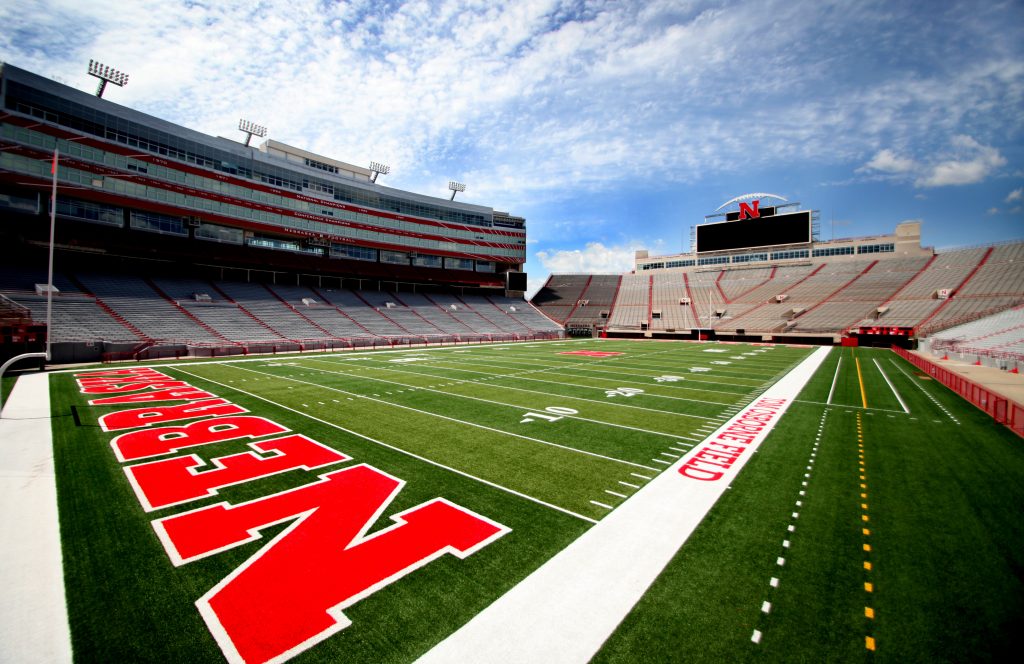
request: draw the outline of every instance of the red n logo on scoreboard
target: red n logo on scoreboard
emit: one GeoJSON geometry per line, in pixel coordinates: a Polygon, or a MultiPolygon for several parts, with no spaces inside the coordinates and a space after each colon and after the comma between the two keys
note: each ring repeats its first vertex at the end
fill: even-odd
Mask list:
{"type": "Polygon", "coordinates": [[[740,220],[748,218],[760,218],[759,207],[759,200],[753,200],[751,205],[743,202],[739,202],[739,218],[740,220]]]}

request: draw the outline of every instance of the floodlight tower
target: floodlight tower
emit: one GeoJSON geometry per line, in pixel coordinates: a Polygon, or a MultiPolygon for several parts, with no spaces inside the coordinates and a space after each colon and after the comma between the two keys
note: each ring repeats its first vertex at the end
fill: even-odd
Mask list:
{"type": "Polygon", "coordinates": [[[452,191],[451,195],[450,200],[454,200],[454,198],[457,192],[463,192],[467,189],[465,184],[453,181],[449,181],[448,185],[448,189],[452,191]]]}
{"type": "Polygon", "coordinates": [[[372,173],[371,182],[375,183],[377,179],[378,175],[386,175],[390,173],[390,166],[373,161],[371,161],[369,167],[372,173]]]}
{"type": "Polygon", "coordinates": [[[88,74],[99,78],[100,80],[96,94],[97,97],[101,97],[108,82],[112,83],[120,87],[126,85],[128,81],[128,75],[120,71],[104,65],[97,61],[90,59],[89,63],[88,74]]]}
{"type": "Polygon", "coordinates": [[[267,135],[267,128],[246,120],[240,118],[238,128],[239,130],[247,134],[245,145],[248,146],[253,135],[264,137],[267,135]]]}

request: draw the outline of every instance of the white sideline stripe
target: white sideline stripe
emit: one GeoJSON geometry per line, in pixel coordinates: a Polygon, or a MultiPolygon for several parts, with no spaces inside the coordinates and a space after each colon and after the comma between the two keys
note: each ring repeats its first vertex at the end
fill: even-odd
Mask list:
{"type": "Polygon", "coordinates": [[[839,360],[838,360],[835,373],[829,393],[825,404],[831,404],[833,395],[835,390],[840,369],[842,361],[842,355],[840,354],[839,360]]]}
{"type": "Polygon", "coordinates": [[[211,383],[216,385],[220,385],[308,418],[372,443],[408,456],[428,464],[448,471],[535,503],[591,523],[597,523],[596,520],[521,492],[446,465],[401,448],[370,437],[339,425],[322,419],[267,398],[185,370],[179,367],[174,367],[177,371],[211,383]]]}
{"type": "Polygon", "coordinates": [[[910,412],[894,386],[882,368],[877,359],[874,359],[873,361],[893,393],[898,402],[899,402],[905,413],[909,414],[910,412]]]}
{"type": "Polygon", "coordinates": [[[63,578],[52,441],[48,374],[25,374],[19,378],[6,404],[0,426],[3,454],[0,464],[0,585],[3,589],[4,601],[0,606],[0,662],[61,663],[73,661],[63,578]]]}
{"type": "MultiPolygon", "coordinates": [[[[828,354],[828,348],[817,349],[760,397],[785,399],[776,416],[716,483],[689,479],[677,471],[704,448],[700,445],[668,468],[558,554],[419,659],[422,664],[461,664],[465,662],[494,662],[532,664],[538,662],[581,663],[589,661],[649,587],[708,512],[828,354]]],[[[710,439],[742,417],[745,410],[722,426],[710,439]]]]}

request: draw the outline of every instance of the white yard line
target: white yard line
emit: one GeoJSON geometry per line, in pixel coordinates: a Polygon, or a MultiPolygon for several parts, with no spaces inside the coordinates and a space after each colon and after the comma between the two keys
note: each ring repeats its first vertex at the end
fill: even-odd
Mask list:
{"type": "Polygon", "coordinates": [[[474,475],[440,463],[414,453],[354,431],[299,410],[279,403],[260,395],[241,389],[236,386],[220,382],[188,371],[179,367],[174,367],[177,371],[238,392],[308,418],[372,443],[400,453],[428,464],[454,473],[511,494],[552,509],[591,523],[597,522],[593,519],[564,508],[474,475]]]}
{"type": "Polygon", "coordinates": [[[794,402],[801,403],[834,406],[834,407],[844,409],[849,409],[868,412],[873,411],[888,413],[906,414],[901,410],[889,409],[874,407],[863,408],[862,406],[858,406],[845,404],[838,404],[802,399],[798,399],[794,402]]]}
{"type": "Polygon", "coordinates": [[[873,361],[896,398],[905,413],[909,414],[910,412],[894,386],[882,368],[877,359],[874,359],[873,361]]]}
{"type": "Polygon", "coordinates": [[[539,662],[581,663],[589,661],[649,587],[726,489],[828,354],[827,347],[815,351],[753,403],[615,509],[609,515],[418,660],[425,664],[477,662],[532,663],[539,662]],[[738,420],[744,419],[759,404],[772,404],[773,414],[729,468],[715,481],[694,480],[681,472],[738,420]]]}
{"type": "MultiPolygon", "coordinates": [[[[308,367],[311,370],[329,374],[358,378],[363,380],[376,381],[410,388],[420,391],[433,392],[456,398],[462,398],[527,411],[540,406],[526,406],[508,403],[440,390],[435,388],[424,387],[353,373],[308,367]]],[[[564,415],[566,419],[578,420],[611,427],[637,431],[654,435],[676,439],[682,437],[677,434],[668,433],[583,417],[576,415],[564,415]]],[[[513,390],[554,397],[569,399],[576,399],[608,406],[631,407],[627,404],[609,402],[607,403],[576,397],[569,397],[557,394],[504,386],[494,386],[503,390],[513,390]]],[[[411,371],[380,367],[379,369],[422,377],[429,377],[429,375],[411,371]]],[[[457,383],[463,384],[480,385],[476,381],[449,378],[457,383]]],[[[669,415],[677,415],[681,417],[694,417],[685,413],[674,413],[670,411],[656,411],[669,415]]],[[[721,416],[714,420],[721,421],[721,416]]]]}
{"type": "Polygon", "coordinates": [[[955,423],[959,425],[960,424],[959,420],[940,403],[936,397],[926,389],[897,363],[891,359],[888,361],[901,372],[909,380],[924,393],[925,396],[948,417],[955,423]]]}
{"type": "MultiPolygon", "coordinates": [[[[480,366],[492,366],[497,368],[514,370],[524,363],[512,363],[500,364],[500,363],[466,359],[450,360],[446,358],[445,361],[451,364],[466,364],[480,366]],[[514,366],[507,366],[507,364],[513,364],[514,366]]],[[[716,368],[720,375],[727,375],[731,380],[748,381],[753,381],[761,385],[765,380],[771,380],[771,377],[761,378],[753,378],[729,376],[730,372],[735,370],[731,368],[716,368]]],[[[544,369],[539,369],[522,372],[523,373],[536,373],[557,371],[563,367],[549,367],[544,369]]],[[[754,385],[744,385],[744,387],[754,387],[754,385]]],[[[694,364],[699,364],[701,363],[698,359],[694,364]]],[[[602,380],[613,380],[611,379],[599,379],[602,380]]]]}
{"type": "MultiPolygon", "coordinates": [[[[552,381],[526,377],[526,374],[539,373],[548,371],[544,369],[527,371],[510,374],[496,374],[492,372],[476,371],[468,369],[439,366],[432,362],[417,363],[418,367],[435,369],[442,371],[455,371],[490,376],[489,380],[513,379],[520,380],[525,380],[547,384],[572,386],[603,391],[608,391],[608,387],[584,385],[562,381],[552,381]]],[[[435,378],[439,380],[455,380],[463,382],[475,382],[470,380],[453,378],[446,376],[442,377],[413,371],[401,370],[390,367],[375,365],[368,368],[408,373],[428,378],[435,378]]],[[[647,392],[645,396],[707,404],[712,404],[725,406],[729,403],[671,396],[647,392]]],[[[632,384],[643,385],[648,388],[663,386],[646,382],[597,378],[593,380],[603,380],[620,384],[632,384]]],[[[619,404],[623,406],[655,412],[671,414],[680,414],[670,411],[664,411],[659,409],[619,404]]],[[[504,389],[510,389],[541,394],[550,394],[522,388],[517,388],[505,385],[499,385],[504,389]]],[[[699,417],[703,419],[714,419],[693,415],[685,415],[689,417],[699,417]]],[[[572,397],[587,401],[595,401],[582,397],[572,397]]],[[[326,360],[320,360],[326,363],[335,364],[326,360]]],[[[587,376],[574,376],[582,378],[591,378],[587,376]]],[[[491,366],[483,364],[479,366],[491,366]]]]}
{"type": "MultiPolygon", "coordinates": [[[[701,360],[707,358],[693,358],[688,366],[667,367],[662,369],[644,368],[639,368],[623,365],[614,365],[622,368],[617,371],[609,371],[601,369],[591,368],[590,364],[575,364],[543,365],[549,368],[519,372],[524,374],[533,373],[558,371],[564,369],[570,375],[574,375],[578,372],[600,373],[643,378],[654,378],[656,375],[646,375],[637,373],[637,371],[645,371],[660,375],[666,373],[688,371],[690,365],[701,364],[701,360]]],[[[502,356],[478,358],[446,358],[442,360],[454,364],[471,364],[484,365],[487,360],[503,360],[502,356]]],[[[550,360],[539,360],[526,365],[535,367],[550,360]]],[[[700,381],[707,384],[721,384],[730,385],[735,383],[724,383],[720,381],[706,381],[700,381]]],[[[710,390],[703,391],[715,393],[736,394],[732,391],[710,390]]],[[[699,389],[676,385],[664,385],[678,389],[699,389]]],[[[594,364],[599,361],[603,362],[622,358],[606,358],[602,360],[594,360],[594,364]]],[[[493,366],[508,369],[513,368],[498,364],[493,366]]],[[[515,356],[525,360],[525,356],[515,356]]],[[[506,374],[512,376],[521,374],[506,374]]],[[[517,363],[518,366],[525,363],[517,363]]],[[[749,384],[742,387],[750,387],[749,384]]]]}
{"type": "MultiPolygon", "coordinates": [[[[233,368],[315,387],[405,410],[461,424],[467,426],[481,429],[565,450],[576,453],[630,466],[654,470],[650,467],[580,449],[487,426],[392,402],[386,400],[322,385],[322,384],[282,375],[258,371],[243,367],[231,367],[233,368]]],[[[236,390],[235,386],[229,386],[236,390]]]]}
{"type": "MultiPolygon", "coordinates": [[[[613,406],[688,418],[719,422],[721,417],[702,416],[633,405],[620,402],[602,401],[583,397],[566,395],[505,385],[496,385],[501,389],[576,400],[608,406],[613,406]]],[[[408,374],[441,382],[448,381],[480,384],[476,380],[456,378],[449,376],[437,376],[407,369],[399,369],[389,366],[373,365],[366,368],[377,370],[408,374]]],[[[489,381],[512,377],[521,378],[520,374],[511,375],[497,375],[492,373],[462,369],[455,369],[419,362],[416,366],[444,371],[457,371],[488,376],[489,381]]],[[[724,406],[729,406],[729,403],[674,397],[665,398],[724,406]]],[[[521,379],[557,385],[576,385],[569,383],[562,383],[555,381],[545,381],[537,379],[522,378],[521,379]]],[[[298,358],[310,361],[319,361],[333,366],[338,364],[328,359],[316,358],[298,358]]],[[[426,387],[395,383],[419,390],[426,390],[436,387],[433,385],[426,387]]],[[[324,371],[292,362],[288,366],[324,371]]],[[[342,374],[372,380],[383,380],[357,374],[342,374]]],[[[579,386],[606,391],[608,389],[591,386],[579,386]]],[[[651,393],[647,396],[659,396],[651,393]]]]}
{"type": "Polygon", "coordinates": [[[19,378],[5,406],[0,428],[3,454],[0,460],[0,583],[6,600],[0,606],[0,658],[3,662],[56,663],[70,662],[72,658],[70,631],[66,606],[58,519],[55,472],[53,457],[48,374],[28,374],[19,378]]]}
{"type": "Polygon", "coordinates": [[[836,370],[828,396],[825,404],[831,404],[834,393],[836,387],[842,361],[841,353],[836,366],[836,370]]]}

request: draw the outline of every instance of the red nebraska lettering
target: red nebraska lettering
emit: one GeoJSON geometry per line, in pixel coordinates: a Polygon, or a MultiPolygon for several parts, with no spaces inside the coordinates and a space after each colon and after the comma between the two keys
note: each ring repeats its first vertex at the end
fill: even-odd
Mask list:
{"type": "Polygon", "coordinates": [[[351,459],[348,456],[302,435],[297,434],[250,444],[259,452],[275,452],[274,456],[262,457],[251,451],[212,459],[213,469],[197,472],[205,463],[198,455],[181,456],[124,468],[146,512],[214,495],[221,488],[262,478],[295,469],[311,470],[351,459]]]}
{"type": "Polygon", "coordinates": [[[126,461],[157,456],[184,448],[243,438],[254,438],[287,432],[287,428],[261,417],[255,416],[241,416],[237,417],[221,417],[203,420],[186,425],[144,429],[119,435],[110,442],[119,461],[126,461]]]}
{"type": "Polygon", "coordinates": [[[197,601],[197,606],[229,661],[256,662],[293,656],[351,624],[340,611],[447,552],[462,559],[506,533],[508,529],[439,498],[392,517],[398,523],[367,537],[366,533],[402,487],[402,482],[364,464],[324,475],[319,482],[238,505],[221,503],[152,522],[173,561],[180,565],[260,538],[256,531],[276,523],[295,522],[197,601]]]}
{"type": "Polygon", "coordinates": [[[176,405],[146,407],[109,413],[98,418],[99,423],[104,431],[114,431],[152,425],[152,424],[205,417],[237,414],[247,412],[245,408],[233,404],[222,398],[217,398],[176,405]]]}
{"type": "Polygon", "coordinates": [[[183,388],[191,387],[187,382],[171,380],[158,380],[154,381],[134,382],[126,383],[122,381],[118,384],[114,384],[91,386],[82,386],[81,392],[88,394],[113,393],[136,391],[149,388],[158,389],[183,388]]]}
{"type": "Polygon", "coordinates": [[[96,399],[88,401],[90,405],[110,405],[132,403],[141,403],[178,400],[195,400],[212,398],[216,395],[198,389],[194,387],[189,386],[185,388],[177,388],[119,396],[96,399]]]}
{"type": "Polygon", "coordinates": [[[155,376],[166,377],[166,375],[151,368],[139,367],[141,368],[134,368],[86,372],[84,373],[75,374],[76,378],[81,378],[87,380],[97,377],[114,376],[138,376],[142,375],[147,376],[155,376]]]}

